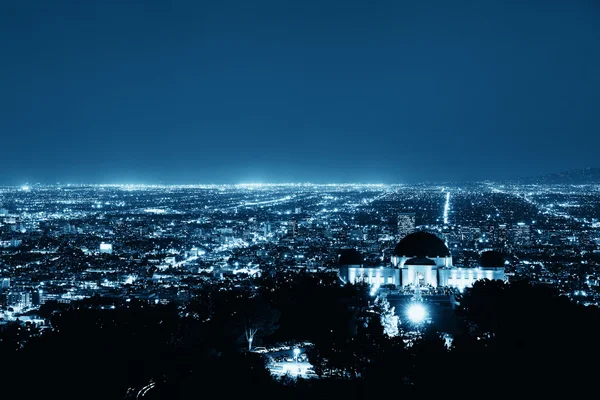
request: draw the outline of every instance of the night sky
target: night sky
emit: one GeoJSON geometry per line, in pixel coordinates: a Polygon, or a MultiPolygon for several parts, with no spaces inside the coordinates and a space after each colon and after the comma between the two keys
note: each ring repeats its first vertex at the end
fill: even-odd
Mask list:
{"type": "Polygon", "coordinates": [[[0,183],[155,183],[334,182],[394,183],[475,179],[500,179],[600,166],[600,3],[596,0],[532,1],[438,0],[392,1],[322,0],[226,1],[4,0],[0,4],[0,183]]]}

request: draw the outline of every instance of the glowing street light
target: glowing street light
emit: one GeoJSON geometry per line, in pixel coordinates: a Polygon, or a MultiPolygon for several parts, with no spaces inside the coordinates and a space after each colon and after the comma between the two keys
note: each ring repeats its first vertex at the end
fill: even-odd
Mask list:
{"type": "Polygon", "coordinates": [[[298,357],[300,353],[300,349],[298,348],[294,348],[293,351],[295,362],[297,370],[297,374],[300,374],[301,371],[299,366],[298,363],[298,357]]]}
{"type": "Polygon", "coordinates": [[[427,315],[427,311],[425,307],[421,304],[419,303],[414,303],[409,306],[407,311],[407,315],[410,321],[416,324],[420,324],[421,323],[426,319],[427,315]]]}

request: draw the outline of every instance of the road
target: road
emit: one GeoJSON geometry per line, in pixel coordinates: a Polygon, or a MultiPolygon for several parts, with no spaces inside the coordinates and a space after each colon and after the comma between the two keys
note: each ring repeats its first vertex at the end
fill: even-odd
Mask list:
{"type": "Polygon", "coordinates": [[[444,206],[443,217],[444,225],[447,225],[449,221],[450,201],[450,192],[447,191],[446,194],[445,204],[444,206]]]}
{"type": "Polygon", "coordinates": [[[149,384],[141,388],[138,392],[137,397],[136,395],[136,400],[138,399],[142,399],[150,390],[156,386],[156,383],[154,382],[150,382],[149,384]]]}

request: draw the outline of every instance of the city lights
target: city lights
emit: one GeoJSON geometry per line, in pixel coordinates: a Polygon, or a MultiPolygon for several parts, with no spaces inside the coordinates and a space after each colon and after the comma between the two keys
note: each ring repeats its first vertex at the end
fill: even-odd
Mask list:
{"type": "MultiPolygon", "coordinates": [[[[137,302],[151,307],[175,303],[184,306],[208,287],[224,294],[256,296],[278,290],[261,286],[275,276],[284,273],[286,285],[293,283],[297,276],[318,277],[320,283],[351,290],[344,285],[361,285],[370,317],[378,318],[387,337],[401,337],[409,348],[428,322],[444,333],[447,346],[449,335],[444,329],[467,290],[481,280],[505,282],[517,277],[554,287],[563,295],[580,304],[597,305],[600,299],[595,288],[600,282],[597,271],[589,267],[600,238],[600,227],[593,204],[600,203],[600,193],[584,188],[538,187],[534,189],[508,185],[477,184],[467,189],[449,186],[371,185],[258,185],[169,186],[163,185],[112,186],[38,186],[26,193],[22,187],[0,188],[4,201],[0,206],[0,293],[6,307],[0,312],[1,319],[21,324],[30,321],[45,327],[48,322],[34,314],[45,303],[72,304],[95,296],[121,299],[127,306],[137,302]],[[544,253],[560,254],[570,274],[550,261],[538,259],[544,253]],[[26,247],[30,258],[20,254],[26,247]]],[[[281,350],[282,346],[254,347],[255,353],[274,358],[268,367],[273,376],[317,377],[302,345],[281,350]]],[[[214,319],[211,315],[186,311],[184,315],[208,323],[214,319]]],[[[112,301],[102,310],[119,310],[112,301]]]]}
{"type": "Polygon", "coordinates": [[[0,391],[4,399],[66,400],[319,399],[526,397],[548,400],[565,393],[574,398],[592,398],[600,356],[600,20],[600,0],[438,2],[358,1],[12,1],[0,6],[2,88],[0,210],[0,391]]]}
{"type": "Polygon", "coordinates": [[[409,319],[412,323],[419,324],[425,321],[427,315],[427,311],[423,304],[419,303],[412,303],[407,309],[407,315],[409,319]]]}

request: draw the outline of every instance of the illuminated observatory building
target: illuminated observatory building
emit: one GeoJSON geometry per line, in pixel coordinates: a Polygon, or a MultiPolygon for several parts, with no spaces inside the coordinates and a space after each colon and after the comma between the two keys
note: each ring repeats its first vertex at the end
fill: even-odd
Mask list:
{"type": "Polygon", "coordinates": [[[363,256],[355,249],[346,249],[341,251],[338,260],[340,278],[345,282],[366,282],[372,285],[392,284],[398,286],[406,286],[415,285],[436,287],[440,286],[462,288],[470,286],[478,279],[505,280],[504,264],[498,262],[494,264],[470,268],[453,266],[451,254],[444,242],[434,234],[420,231],[407,235],[398,243],[391,258],[391,266],[386,267],[382,266],[377,267],[363,266],[363,256]]]}
{"type": "Polygon", "coordinates": [[[339,275],[342,281],[351,283],[364,282],[375,285],[392,284],[397,286],[401,286],[400,274],[400,270],[396,268],[384,267],[367,267],[363,266],[363,257],[356,249],[345,249],[340,252],[338,259],[339,271],[339,275]]]}

